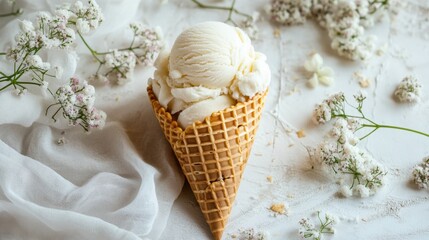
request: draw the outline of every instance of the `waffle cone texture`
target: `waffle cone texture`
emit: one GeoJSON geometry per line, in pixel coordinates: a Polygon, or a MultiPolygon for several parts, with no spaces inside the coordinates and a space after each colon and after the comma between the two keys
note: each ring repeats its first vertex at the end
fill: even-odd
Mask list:
{"type": "Polygon", "coordinates": [[[147,90],[153,109],[166,138],[173,149],[185,176],[191,188],[215,239],[220,240],[224,230],[237,192],[244,169],[248,160],[260,120],[267,92],[255,96],[245,102],[241,102],[222,111],[214,113],[200,122],[196,122],[186,128],[182,129],[172,116],[158,101],[150,85],[147,90]]]}

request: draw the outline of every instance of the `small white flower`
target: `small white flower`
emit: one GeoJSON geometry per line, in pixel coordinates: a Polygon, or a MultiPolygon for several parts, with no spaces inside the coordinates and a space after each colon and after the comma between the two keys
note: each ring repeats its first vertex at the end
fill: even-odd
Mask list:
{"type": "MultiPolygon", "coordinates": [[[[101,128],[104,126],[106,119],[106,115],[104,111],[99,110],[94,107],[95,99],[95,88],[91,85],[90,85],[85,81],[81,81],[76,78],[71,78],[69,83],[61,87],[56,91],[55,96],[57,102],[60,106],[60,111],[62,108],[64,117],[69,120],[69,125],[73,126],[80,125],[87,131],[89,131],[94,128],[101,128]]],[[[53,118],[56,116],[54,114],[53,118]]]]}
{"type": "Polygon", "coordinates": [[[320,164],[319,168],[326,172],[336,179],[340,178],[342,181],[339,193],[345,197],[350,197],[354,194],[360,197],[367,197],[374,194],[384,183],[384,177],[386,173],[383,169],[374,159],[369,153],[357,146],[359,139],[352,130],[354,127],[349,125],[349,121],[338,117],[332,129],[325,139],[312,151],[311,158],[312,163],[320,164]]]}
{"type": "Polygon", "coordinates": [[[352,196],[353,194],[352,189],[351,191],[350,186],[343,185],[340,187],[340,191],[339,192],[342,196],[347,198],[352,196]]]}
{"type": "Polygon", "coordinates": [[[90,31],[90,27],[89,22],[84,19],[80,18],[78,20],[77,18],[76,24],[76,28],[81,34],[85,34],[89,32],[90,31]]]}
{"type": "Polygon", "coordinates": [[[333,78],[334,72],[331,68],[323,66],[323,59],[320,55],[316,53],[316,54],[312,55],[310,59],[305,62],[304,66],[306,70],[312,74],[312,77],[308,80],[308,84],[313,88],[317,86],[319,82],[323,84],[328,86],[332,84],[334,80],[333,78]]]}
{"type": "Polygon", "coordinates": [[[399,101],[404,102],[410,102],[412,103],[419,102],[421,97],[421,89],[422,87],[418,81],[414,76],[407,76],[399,83],[394,94],[398,99],[399,101]]]}
{"type": "Polygon", "coordinates": [[[414,167],[412,174],[414,183],[421,189],[428,189],[429,187],[429,157],[427,157],[423,159],[422,163],[414,167]]]}
{"type": "Polygon", "coordinates": [[[43,62],[43,61],[39,55],[31,55],[27,57],[26,62],[30,67],[37,68],[43,70],[49,70],[50,68],[50,64],[47,62],[43,62]]]}
{"type": "Polygon", "coordinates": [[[117,82],[117,84],[121,85],[127,83],[130,79],[134,70],[136,63],[136,57],[134,53],[130,51],[122,51],[114,50],[112,53],[106,54],[105,58],[106,66],[110,68],[111,68],[111,75],[115,75],[117,82]]]}
{"type": "Polygon", "coordinates": [[[272,19],[277,22],[286,25],[292,25],[301,24],[305,22],[310,13],[311,4],[311,0],[273,0],[271,4],[271,11],[270,9],[272,19]]]}
{"type": "Polygon", "coordinates": [[[29,21],[25,20],[24,20],[22,21],[21,21],[19,25],[21,30],[21,31],[26,32],[31,32],[35,30],[33,23],[29,21]]]}
{"type": "Polygon", "coordinates": [[[23,88],[25,89],[14,89],[12,92],[14,95],[19,96],[25,95],[27,93],[27,89],[23,88]]]}
{"type": "Polygon", "coordinates": [[[239,24],[240,28],[245,32],[246,32],[249,37],[249,38],[254,40],[258,39],[259,31],[258,27],[257,27],[256,23],[259,19],[260,14],[258,13],[260,12],[254,12],[251,17],[246,18],[246,19],[239,24]]]}
{"type": "Polygon", "coordinates": [[[368,188],[365,186],[361,184],[360,184],[356,186],[355,189],[358,193],[361,198],[365,198],[370,196],[370,192],[369,188],[368,188]]]}

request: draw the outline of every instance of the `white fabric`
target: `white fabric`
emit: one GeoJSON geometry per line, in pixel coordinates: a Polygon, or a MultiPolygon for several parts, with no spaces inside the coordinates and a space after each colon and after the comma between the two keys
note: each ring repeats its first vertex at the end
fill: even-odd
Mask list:
{"type": "MultiPolygon", "coordinates": [[[[50,116],[45,116],[45,111],[49,101],[41,96],[37,89],[30,89],[26,95],[19,97],[12,95],[10,91],[0,92],[0,239],[158,239],[165,228],[173,202],[180,193],[184,180],[178,168],[168,142],[164,139],[148,100],[145,87],[147,79],[153,74],[153,69],[138,69],[131,83],[122,87],[97,87],[97,96],[96,105],[108,113],[108,122],[103,130],[85,134],[81,128],[69,128],[66,124],[54,123],[50,116]],[[56,141],[63,136],[67,142],[63,145],[57,145],[56,141]]],[[[135,17],[140,1],[129,0],[125,1],[112,0],[99,2],[105,15],[105,21],[95,35],[87,38],[97,49],[105,50],[112,41],[118,44],[124,41],[122,32],[135,17]]],[[[96,66],[83,54],[77,62],[72,53],[63,51],[52,51],[45,54],[51,61],[63,66],[65,76],[62,81],[51,82],[50,86],[59,85],[73,74],[82,77],[88,76],[96,66]]],[[[18,19],[23,19],[34,15],[35,11],[55,9],[57,1],[49,0],[29,0],[18,2],[25,12],[18,19]]],[[[16,31],[17,18],[0,18],[0,52],[8,46],[16,31]]],[[[5,71],[9,66],[2,55],[0,59],[0,70],[5,71]]],[[[79,53],[85,53],[85,48],[79,48],[79,53]]]]}

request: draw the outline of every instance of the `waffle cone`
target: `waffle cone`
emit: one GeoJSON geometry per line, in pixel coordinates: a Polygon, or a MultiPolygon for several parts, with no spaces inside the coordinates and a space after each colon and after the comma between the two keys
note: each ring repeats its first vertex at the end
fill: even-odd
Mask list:
{"type": "Polygon", "coordinates": [[[249,157],[261,116],[267,91],[257,95],[245,102],[241,102],[222,111],[213,113],[202,122],[197,122],[183,130],[167,110],[161,106],[149,85],[147,90],[153,109],[166,138],[169,142],[175,153],[184,174],[189,183],[198,203],[215,239],[221,239],[225,227],[236,195],[245,166],[249,157]]]}

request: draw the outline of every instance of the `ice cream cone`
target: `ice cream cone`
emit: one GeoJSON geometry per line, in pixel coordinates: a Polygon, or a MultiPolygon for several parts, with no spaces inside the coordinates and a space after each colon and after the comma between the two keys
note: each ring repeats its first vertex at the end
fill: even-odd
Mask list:
{"type": "Polygon", "coordinates": [[[197,122],[183,130],[172,116],[158,101],[150,85],[147,90],[155,114],[166,137],[174,151],[184,174],[192,189],[198,203],[215,239],[221,239],[224,230],[236,195],[245,166],[249,157],[261,116],[267,92],[256,95],[245,102],[240,102],[233,106],[222,111],[213,113],[202,122],[197,122]]]}

